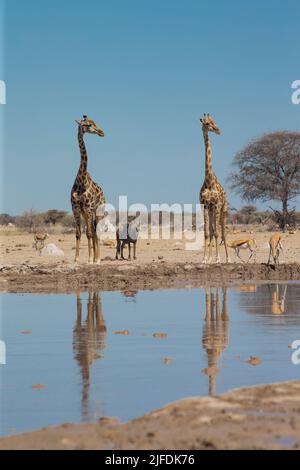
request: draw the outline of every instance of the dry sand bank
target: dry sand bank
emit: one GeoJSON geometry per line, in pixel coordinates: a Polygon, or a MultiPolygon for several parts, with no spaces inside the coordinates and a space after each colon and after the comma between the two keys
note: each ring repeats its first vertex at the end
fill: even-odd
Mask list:
{"type": "Polygon", "coordinates": [[[20,266],[13,265],[0,267],[0,292],[23,292],[46,293],[56,293],[95,290],[111,290],[134,291],[146,289],[197,287],[208,285],[231,285],[249,282],[291,280],[300,280],[300,264],[281,265],[275,269],[273,266],[255,264],[247,265],[205,265],[197,263],[180,263],[176,262],[154,263],[147,265],[134,264],[123,262],[122,264],[95,266],[76,266],[60,263],[45,265],[34,265],[24,264],[20,266]]]}
{"type": "Polygon", "coordinates": [[[0,449],[130,449],[268,449],[300,449],[300,381],[260,386],[236,390],[217,397],[187,398],[170,404],[125,424],[120,424],[117,420],[105,418],[94,424],[64,424],[60,426],[47,428],[37,431],[0,439],[0,449]]]}

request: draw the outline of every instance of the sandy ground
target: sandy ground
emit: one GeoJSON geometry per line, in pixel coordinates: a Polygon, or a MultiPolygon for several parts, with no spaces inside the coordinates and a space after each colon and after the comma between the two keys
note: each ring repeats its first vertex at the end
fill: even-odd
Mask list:
{"type": "MultiPolygon", "coordinates": [[[[185,250],[185,240],[145,240],[139,239],[137,246],[137,260],[131,263],[148,264],[162,259],[167,262],[174,262],[185,263],[196,262],[201,263],[204,251],[195,250],[191,251],[185,250]]],[[[32,246],[33,242],[33,235],[29,234],[18,234],[17,232],[4,230],[0,235],[0,257],[2,265],[27,263],[30,264],[40,264],[45,265],[54,261],[52,256],[40,256],[32,246]]],[[[258,247],[256,257],[249,262],[263,263],[267,263],[269,252],[268,241],[272,233],[268,232],[242,232],[234,234],[228,234],[228,241],[246,238],[256,238],[258,247]]],[[[284,255],[281,262],[288,263],[300,262],[300,231],[293,234],[288,233],[283,235],[284,255]]],[[[73,263],[74,257],[75,238],[74,234],[67,234],[61,235],[57,234],[55,235],[50,235],[46,243],[53,243],[59,248],[63,250],[65,255],[62,259],[67,263],[73,263]]],[[[103,264],[108,264],[115,263],[115,247],[102,246],[101,257],[103,264]]],[[[85,236],[82,235],[80,263],[84,265],[87,263],[87,241],[85,236]]],[[[232,263],[242,263],[236,257],[233,250],[230,249],[232,263]]],[[[220,246],[221,258],[222,262],[225,262],[224,252],[224,248],[220,246]]],[[[241,251],[241,257],[247,260],[248,256],[248,252],[241,251]]]]}
{"type": "Polygon", "coordinates": [[[64,424],[60,426],[45,428],[38,431],[0,439],[0,449],[102,449],[116,450],[127,449],[191,449],[195,450],[230,449],[300,449],[300,381],[239,389],[217,397],[188,398],[170,404],[125,424],[121,424],[113,418],[105,418],[94,424],[64,424]]]}
{"type": "MultiPolygon", "coordinates": [[[[244,232],[228,236],[229,240],[251,237],[255,237],[258,245],[256,256],[247,264],[240,261],[231,249],[232,264],[202,265],[203,250],[185,250],[185,241],[173,240],[138,240],[137,253],[137,260],[127,261],[115,260],[115,242],[110,246],[101,246],[101,265],[87,265],[87,240],[83,236],[80,263],[74,264],[74,253],[75,238],[73,234],[63,235],[52,235],[47,239],[47,243],[53,243],[65,253],[63,257],[41,256],[33,247],[33,236],[29,234],[20,234],[13,231],[2,233],[0,247],[0,291],[47,292],[86,290],[94,288],[105,290],[152,289],[164,287],[199,286],[209,283],[216,285],[257,280],[300,280],[300,232],[283,235],[284,254],[281,259],[281,267],[267,266],[269,232],[244,232]]],[[[241,256],[248,259],[248,252],[242,252],[241,256]]],[[[224,262],[224,248],[220,247],[222,258],[224,262]]]]}

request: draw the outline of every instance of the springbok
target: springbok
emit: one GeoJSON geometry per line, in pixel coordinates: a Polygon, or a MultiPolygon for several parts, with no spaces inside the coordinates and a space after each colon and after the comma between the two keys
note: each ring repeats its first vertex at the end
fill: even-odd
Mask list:
{"type": "Polygon", "coordinates": [[[44,248],[46,238],[48,237],[48,234],[39,233],[35,233],[34,236],[34,242],[33,246],[34,246],[36,250],[40,250],[43,248],[44,248]]]}
{"type": "Polygon", "coordinates": [[[280,234],[276,233],[271,236],[269,242],[269,249],[270,247],[269,255],[268,264],[270,264],[271,257],[272,255],[273,259],[275,265],[279,265],[279,257],[281,250],[283,253],[283,246],[281,242],[282,239],[280,234]]]}
{"type": "Polygon", "coordinates": [[[241,258],[239,253],[241,249],[250,251],[250,254],[248,260],[246,261],[248,263],[252,257],[255,252],[256,247],[257,249],[257,244],[255,239],[253,238],[250,238],[246,239],[241,239],[230,242],[228,244],[229,247],[235,250],[235,254],[242,262],[246,262],[245,261],[241,258]]]}

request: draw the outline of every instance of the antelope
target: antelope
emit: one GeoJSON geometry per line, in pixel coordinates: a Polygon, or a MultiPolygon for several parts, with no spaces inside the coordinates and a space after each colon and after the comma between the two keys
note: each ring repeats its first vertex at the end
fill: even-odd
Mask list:
{"type": "Polygon", "coordinates": [[[254,238],[251,238],[247,239],[243,239],[235,240],[229,243],[228,244],[229,247],[235,250],[235,253],[238,258],[243,262],[245,262],[240,256],[239,253],[241,249],[250,251],[250,254],[248,260],[246,261],[248,263],[252,257],[255,252],[256,247],[257,249],[257,244],[255,239],[254,238]]]}
{"type": "Polygon", "coordinates": [[[269,245],[270,249],[269,254],[268,264],[270,264],[271,257],[272,255],[273,259],[275,265],[279,265],[279,257],[281,250],[283,253],[283,246],[281,242],[282,239],[280,234],[276,233],[271,236],[269,241],[269,245]]]}
{"type": "Polygon", "coordinates": [[[44,247],[46,238],[49,236],[46,232],[46,234],[41,233],[37,233],[35,234],[34,235],[34,241],[33,248],[34,246],[36,250],[40,250],[44,247]]]}

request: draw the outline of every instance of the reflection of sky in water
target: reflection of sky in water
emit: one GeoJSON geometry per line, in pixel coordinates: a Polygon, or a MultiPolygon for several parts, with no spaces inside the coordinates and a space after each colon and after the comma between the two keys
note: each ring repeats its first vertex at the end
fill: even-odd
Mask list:
{"type": "Polygon", "coordinates": [[[227,289],[227,298],[222,289],[205,289],[129,292],[125,294],[104,292],[100,295],[84,293],[77,299],[75,294],[65,295],[30,295],[6,294],[2,296],[2,327],[1,339],[5,340],[7,348],[7,365],[1,367],[1,413],[0,424],[1,434],[14,433],[65,422],[94,420],[103,415],[114,416],[127,420],[180,398],[208,394],[209,390],[221,393],[232,388],[299,378],[300,366],[292,365],[290,359],[292,350],[287,347],[296,339],[300,339],[300,283],[289,283],[286,292],[283,285],[267,285],[227,289]],[[260,356],[262,364],[255,367],[244,362],[251,356],[260,356]],[[155,332],[167,332],[167,338],[153,338],[155,332]],[[43,390],[32,389],[32,384],[46,384],[43,390]],[[113,334],[121,330],[129,330],[129,335],[113,334]],[[165,357],[172,358],[171,364],[164,364],[165,357]],[[21,330],[30,330],[32,334],[21,334],[21,330]]]}

